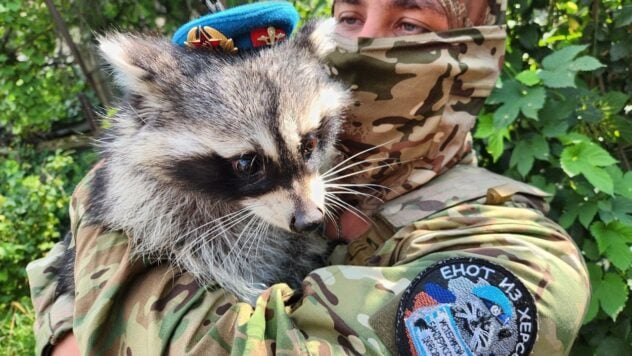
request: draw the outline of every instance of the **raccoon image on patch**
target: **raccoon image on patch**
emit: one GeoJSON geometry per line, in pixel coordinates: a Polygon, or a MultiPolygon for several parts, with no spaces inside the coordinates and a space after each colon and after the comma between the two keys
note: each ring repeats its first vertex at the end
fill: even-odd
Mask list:
{"type": "MultiPolygon", "coordinates": [[[[107,131],[99,143],[102,166],[95,172],[86,215],[89,223],[103,226],[108,230],[125,232],[128,236],[133,257],[151,261],[167,261],[173,266],[194,275],[201,285],[218,284],[242,300],[253,303],[261,292],[273,283],[284,282],[297,289],[306,274],[322,265],[327,243],[314,230],[323,223],[325,216],[346,204],[329,192],[335,186],[349,194],[350,189],[336,184],[335,173],[345,168],[331,164],[337,153],[335,145],[341,125],[341,116],[350,99],[346,88],[329,78],[322,68],[324,55],[335,48],[330,36],[335,22],[309,23],[294,38],[276,46],[253,53],[229,54],[180,47],[165,39],[115,33],[101,38],[99,49],[125,94],[107,131]]],[[[58,292],[74,290],[71,272],[58,292]]],[[[74,255],[71,251],[62,264],[72,270],[74,255]]]]}

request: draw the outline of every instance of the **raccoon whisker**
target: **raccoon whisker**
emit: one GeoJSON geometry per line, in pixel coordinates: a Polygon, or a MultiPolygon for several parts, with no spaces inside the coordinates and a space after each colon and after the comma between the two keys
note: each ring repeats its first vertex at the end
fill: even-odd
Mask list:
{"type": "Polygon", "coordinates": [[[389,190],[394,190],[391,188],[383,185],[377,184],[369,184],[371,183],[364,184],[342,183],[328,183],[330,184],[325,184],[325,188],[330,187],[352,187],[367,188],[371,189],[375,191],[379,190],[375,188],[379,188],[389,190]]]}
{"type": "MultiPolygon", "coordinates": [[[[200,235],[196,237],[196,241],[191,244],[196,247],[191,251],[196,254],[199,250],[215,239],[221,235],[226,236],[226,232],[235,226],[250,218],[254,213],[249,211],[225,224],[227,225],[220,224],[214,227],[200,235]],[[210,238],[207,238],[212,235],[215,235],[210,238]]],[[[225,237],[225,243],[231,243],[225,237]]]]}
{"type": "MultiPolygon", "coordinates": [[[[259,238],[256,240],[255,253],[255,260],[258,260],[259,258],[260,244],[263,239],[264,241],[264,238],[259,238]]],[[[268,223],[264,221],[264,225],[265,227],[263,232],[261,236],[267,236],[269,230],[271,225],[268,223]]]]}
{"type": "MultiPolygon", "coordinates": [[[[233,245],[229,251],[225,259],[229,259],[233,252],[234,251],[240,252],[240,249],[234,250],[240,246],[240,242],[245,233],[249,228],[252,223],[257,221],[260,219],[256,218],[254,219],[250,219],[246,224],[239,234],[233,245]]],[[[237,257],[237,253],[236,252],[235,257],[237,257]]]]}
{"type": "Polygon", "coordinates": [[[378,193],[378,194],[382,192],[381,190],[374,187],[369,186],[357,185],[338,185],[334,183],[335,184],[325,184],[325,190],[334,189],[346,188],[349,187],[348,189],[352,189],[354,191],[360,191],[360,189],[367,189],[371,191],[371,192],[378,193]]]}
{"type": "Polygon", "coordinates": [[[223,219],[228,219],[236,216],[237,215],[242,214],[247,211],[248,211],[249,208],[243,208],[239,210],[238,211],[227,214],[216,219],[214,219],[194,229],[189,231],[185,234],[178,237],[178,239],[183,239],[194,233],[199,230],[205,228],[210,225],[216,223],[221,223],[223,219]]]}
{"type": "Polygon", "coordinates": [[[344,176],[338,176],[332,179],[326,180],[324,180],[325,184],[337,181],[341,179],[347,178],[350,177],[364,173],[379,169],[386,167],[390,167],[393,165],[389,164],[383,164],[385,165],[380,165],[373,167],[366,168],[359,171],[343,175],[344,176]]]}
{"type": "Polygon", "coordinates": [[[325,172],[325,174],[329,172],[331,170],[333,170],[351,160],[361,155],[370,151],[384,146],[396,141],[397,140],[393,139],[382,144],[368,148],[351,156],[340,162],[330,169],[329,171],[325,172]]]}
{"type": "MultiPolygon", "coordinates": [[[[178,237],[179,240],[184,240],[188,236],[194,233],[202,228],[206,228],[208,226],[212,224],[217,224],[198,236],[194,239],[200,241],[200,246],[203,246],[205,239],[210,235],[220,230],[223,234],[229,229],[251,215],[251,212],[244,209],[236,213],[227,215],[209,222],[205,224],[200,227],[188,232],[184,235],[178,237]],[[227,221],[223,221],[223,219],[227,219],[227,221]]],[[[214,237],[208,241],[209,242],[215,239],[217,237],[214,237]]]]}
{"type": "Polygon", "coordinates": [[[339,240],[340,236],[340,228],[335,215],[333,212],[326,208],[325,208],[324,212],[325,218],[332,222],[333,222],[334,226],[336,230],[336,235],[339,240]]]}
{"type": "Polygon", "coordinates": [[[255,246],[255,254],[254,261],[258,260],[258,246],[261,240],[264,240],[266,236],[269,225],[263,219],[259,219],[259,223],[253,232],[250,240],[251,242],[246,253],[246,256],[251,256],[251,249],[255,246]]]}
{"type": "Polygon", "coordinates": [[[372,223],[372,220],[365,214],[361,211],[355,207],[337,197],[332,195],[330,196],[326,195],[325,198],[326,202],[328,199],[331,204],[340,208],[343,210],[347,210],[359,218],[367,223],[372,223]]]}
{"type": "Polygon", "coordinates": [[[380,162],[389,160],[393,160],[394,161],[398,159],[394,158],[372,158],[370,159],[363,160],[361,161],[355,162],[346,166],[339,168],[334,171],[330,169],[321,175],[324,177],[328,177],[332,175],[334,175],[342,171],[350,169],[356,166],[365,164],[369,164],[373,162],[380,162]]]}
{"type": "Polygon", "coordinates": [[[338,195],[338,194],[343,195],[359,195],[376,199],[383,203],[385,201],[384,200],[376,196],[369,194],[351,190],[347,191],[331,191],[327,192],[327,194],[338,195]]]}
{"type": "MultiPolygon", "coordinates": [[[[375,166],[376,167],[371,167],[361,170],[357,172],[346,174],[342,176],[335,177],[335,179],[325,180],[325,183],[329,183],[334,182],[341,179],[351,177],[360,174],[368,172],[374,170],[386,167],[392,167],[393,164],[391,164],[387,163],[387,164],[375,166]]],[[[416,158],[418,159],[414,159],[403,161],[398,162],[402,164],[413,162],[422,159],[420,158],[416,158]]]]}

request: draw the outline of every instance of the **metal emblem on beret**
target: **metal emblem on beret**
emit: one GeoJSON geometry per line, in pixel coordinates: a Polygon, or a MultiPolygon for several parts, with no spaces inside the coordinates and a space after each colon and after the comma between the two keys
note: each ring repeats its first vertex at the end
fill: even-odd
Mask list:
{"type": "Polygon", "coordinates": [[[396,320],[396,339],[400,355],[440,356],[457,355],[529,355],[536,340],[538,327],[536,306],[533,298],[521,281],[505,268],[480,258],[456,258],[442,261],[428,268],[414,279],[403,295],[399,305],[396,320]]]}
{"type": "Polygon", "coordinates": [[[270,26],[266,28],[259,28],[251,30],[251,40],[253,44],[253,47],[269,46],[273,46],[286,38],[286,33],[281,29],[275,28],[274,26],[270,26]]]}
{"type": "Polygon", "coordinates": [[[235,53],[239,50],[234,45],[233,39],[227,37],[219,31],[209,26],[197,26],[190,29],[187,34],[187,39],[185,42],[185,46],[192,48],[211,48],[220,49],[227,53],[235,53]]]}

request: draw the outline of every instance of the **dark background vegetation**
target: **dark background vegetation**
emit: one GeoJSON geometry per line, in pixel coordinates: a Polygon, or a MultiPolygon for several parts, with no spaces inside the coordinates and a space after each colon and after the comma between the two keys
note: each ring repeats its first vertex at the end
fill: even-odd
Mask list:
{"type": "MultiPolygon", "coordinates": [[[[589,1],[510,0],[508,18],[508,50],[502,78],[480,117],[475,136],[482,164],[493,170],[531,183],[553,193],[551,217],[568,229],[586,257],[592,283],[593,297],[584,326],[576,342],[572,355],[632,355],[632,302],[629,297],[632,278],[632,175],[629,168],[632,157],[632,0],[589,1]]],[[[99,62],[94,53],[94,35],[109,30],[156,32],[169,35],[181,24],[204,13],[206,8],[197,0],[90,1],[86,0],[5,0],[0,3],[0,286],[0,354],[31,354],[34,348],[31,326],[34,318],[24,268],[28,262],[45,254],[68,228],[67,205],[72,189],[97,158],[88,143],[98,132],[113,96],[108,77],[99,72],[99,62]],[[59,13],[57,20],[51,15],[51,4],[59,13]]],[[[303,17],[329,15],[329,0],[293,0],[303,17]]]]}

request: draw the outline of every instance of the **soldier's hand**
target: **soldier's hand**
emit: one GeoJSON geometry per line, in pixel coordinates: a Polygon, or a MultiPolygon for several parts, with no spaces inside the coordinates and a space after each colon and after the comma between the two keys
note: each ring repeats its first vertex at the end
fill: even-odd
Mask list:
{"type": "Polygon", "coordinates": [[[53,346],[52,356],[81,356],[79,349],[77,341],[73,333],[69,333],[64,337],[58,343],[53,346]]]}
{"type": "Polygon", "coordinates": [[[347,211],[340,216],[335,225],[333,222],[327,222],[325,226],[325,235],[330,239],[334,239],[341,238],[348,242],[352,241],[358,238],[368,231],[371,226],[370,222],[362,219],[355,214],[347,211]]]}

